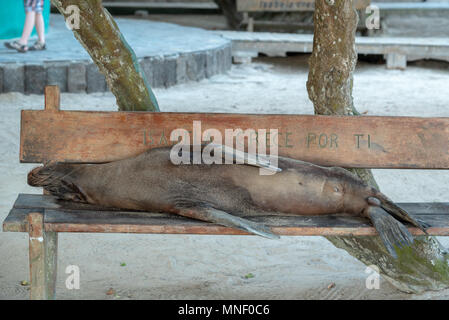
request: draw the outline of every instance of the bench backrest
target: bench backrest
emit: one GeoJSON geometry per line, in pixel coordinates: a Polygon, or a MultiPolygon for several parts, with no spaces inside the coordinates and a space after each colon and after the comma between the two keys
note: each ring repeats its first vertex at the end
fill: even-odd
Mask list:
{"type": "Polygon", "coordinates": [[[169,145],[176,143],[170,141],[171,130],[182,128],[192,132],[194,121],[201,121],[201,132],[211,128],[219,130],[224,138],[226,129],[268,129],[278,129],[278,147],[280,155],[328,166],[371,168],[400,168],[449,169],[449,118],[389,117],[367,116],[324,116],[302,115],[237,114],[201,113],[180,113],[66,111],[59,111],[59,89],[55,86],[48,86],[45,90],[45,110],[22,110],[21,118],[20,162],[40,163],[50,160],[74,162],[97,163],[121,159],[136,155],[149,148],[169,145]]]}
{"type": "MultiPolygon", "coordinates": [[[[237,0],[237,12],[243,12],[272,11],[276,12],[297,11],[313,11],[315,4],[315,0],[237,0]]],[[[363,9],[370,5],[370,0],[354,0],[354,5],[356,9],[363,9]]]]}

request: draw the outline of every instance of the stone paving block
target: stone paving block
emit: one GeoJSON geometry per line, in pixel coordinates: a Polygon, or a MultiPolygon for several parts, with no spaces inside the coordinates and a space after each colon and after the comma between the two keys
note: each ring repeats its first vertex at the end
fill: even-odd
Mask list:
{"type": "Polygon", "coordinates": [[[3,92],[25,92],[25,70],[24,65],[20,64],[9,63],[3,65],[3,75],[4,79],[3,86],[3,92]]]}
{"type": "Polygon", "coordinates": [[[197,69],[196,65],[196,61],[193,55],[189,54],[184,56],[186,65],[186,75],[187,79],[191,81],[195,81],[197,77],[196,71],[197,69]]]}
{"type": "Polygon", "coordinates": [[[3,68],[4,67],[0,66],[0,93],[4,92],[3,91],[3,68]]]}
{"type": "Polygon", "coordinates": [[[59,62],[51,62],[46,65],[47,75],[47,82],[46,80],[47,85],[57,85],[59,88],[61,92],[67,92],[67,78],[68,68],[66,63],[62,62],[58,63],[59,62]]]}
{"type": "Polygon", "coordinates": [[[153,79],[153,87],[157,88],[166,87],[172,86],[176,84],[177,78],[176,72],[177,68],[177,56],[173,55],[168,57],[155,57],[151,59],[151,64],[153,79]]]}
{"type": "Polygon", "coordinates": [[[163,57],[157,56],[159,57],[152,57],[150,61],[150,67],[152,71],[152,87],[157,88],[165,87],[164,86],[164,78],[163,80],[164,75],[163,62],[163,57]]]}
{"type": "Polygon", "coordinates": [[[164,57],[164,85],[165,87],[169,87],[175,85],[177,82],[177,56],[173,55],[174,56],[164,57]]]}
{"type": "Polygon", "coordinates": [[[206,76],[206,51],[202,52],[198,52],[193,54],[196,64],[196,80],[198,81],[204,79],[206,76]]]}
{"type": "Polygon", "coordinates": [[[217,58],[218,54],[218,50],[212,50],[207,52],[206,53],[206,77],[209,78],[218,73],[218,63],[217,58]]]}
{"type": "Polygon", "coordinates": [[[217,53],[217,64],[218,72],[220,73],[224,73],[226,70],[225,53],[224,48],[220,48],[217,53]]]}
{"type": "Polygon", "coordinates": [[[183,55],[178,55],[176,61],[176,79],[178,84],[187,82],[188,79],[187,74],[187,58],[183,55]]]}
{"type": "Polygon", "coordinates": [[[206,55],[205,51],[200,53],[195,53],[184,56],[186,57],[186,74],[188,79],[194,81],[198,81],[205,78],[206,60],[206,55]]]}
{"type": "Polygon", "coordinates": [[[44,88],[46,84],[46,71],[44,65],[40,64],[29,64],[25,66],[25,92],[29,94],[44,94],[44,88]]]}
{"type": "Polygon", "coordinates": [[[144,58],[139,61],[139,62],[142,72],[144,73],[148,83],[151,86],[149,87],[154,87],[153,74],[152,63],[151,58],[144,58]]]}
{"type": "Polygon", "coordinates": [[[68,92],[77,93],[86,91],[87,82],[86,79],[86,64],[84,63],[73,63],[69,65],[68,69],[68,73],[67,86],[68,92]]]}
{"type": "Polygon", "coordinates": [[[87,82],[87,93],[98,92],[103,92],[107,90],[106,81],[105,76],[100,72],[98,68],[95,64],[92,63],[87,66],[86,70],[87,82]]]}
{"type": "Polygon", "coordinates": [[[226,45],[223,51],[224,51],[223,60],[224,58],[224,67],[223,72],[225,72],[231,69],[232,65],[232,50],[230,45],[227,46],[226,45]]]}

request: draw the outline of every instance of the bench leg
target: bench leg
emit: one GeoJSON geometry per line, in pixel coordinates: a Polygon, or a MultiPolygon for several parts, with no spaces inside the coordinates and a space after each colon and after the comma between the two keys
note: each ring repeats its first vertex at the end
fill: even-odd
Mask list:
{"type": "Polygon", "coordinates": [[[58,236],[56,232],[45,232],[44,225],[43,213],[37,212],[33,212],[28,215],[29,229],[29,251],[30,273],[30,300],[55,299],[55,289],[57,270],[57,250],[58,236]]]}
{"type": "Polygon", "coordinates": [[[252,60],[252,57],[250,56],[234,56],[233,59],[233,63],[238,64],[250,64],[252,60]]]}
{"type": "Polygon", "coordinates": [[[233,63],[238,64],[246,64],[251,63],[252,59],[258,57],[258,52],[242,51],[233,51],[232,54],[233,59],[233,63]]]}
{"type": "Polygon", "coordinates": [[[253,32],[254,30],[254,19],[251,17],[249,17],[249,13],[247,12],[243,12],[243,21],[241,21],[245,24],[247,24],[247,31],[249,32],[253,32]]]}
{"type": "Polygon", "coordinates": [[[386,55],[387,69],[398,69],[405,70],[406,68],[407,63],[407,59],[406,55],[398,53],[389,53],[386,55]]]}
{"type": "Polygon", "coordinates": [[[249,17],[248,20],[247,31],[249,32],[253,32],[254,30],[254,19],[253,17],[249,17]]]}

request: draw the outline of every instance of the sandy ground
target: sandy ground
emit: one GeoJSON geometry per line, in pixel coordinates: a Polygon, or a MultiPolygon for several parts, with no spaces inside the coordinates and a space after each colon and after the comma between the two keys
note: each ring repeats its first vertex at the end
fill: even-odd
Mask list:
{"type": "MultiPolygon", "coordinates": [[[[365,286],[366,274],[364,265],[342,250],[338,249],[321,237],[285,237],[277,241],[250,236],[130,235],[122,234],[59,234],[57,298],[62,299],[84,298],[89,299],[207,299],[339,299],[343,298],[382,299],[449,298],[449,291],[412,295],[399,292],[386,282],[381,280],[380,290],[368,290],[365,286]],[[78,265],[81,272],[81,289],[68,291],[65,286],[67,265],[78,265]],[[106,296],[106,291],[112,287],[117,294],[106,296]],[[254,278],[244,278],[251,272],[254,278]],[[335,283],[335,287],[328,289],[330,283],[335,283]]],[[[196,83],[189,83],[155,91],[162,110],[168,111],[239,112],[264,113],[313,113],[312,103],[308,100],[305,86],[307,75],[306,55],[276,59],[258,59],[252,65],[235,65],[230,72],[196,83]]],[[[402,71],[386,70],[384,65],[360,63],[355,74],[354,98],[357,108],[368,115],[449,116],[449,69],[447,64],[413,65],[402,71]]],[[[43,109],[44,96],[9,93],[0,95],[0,106],[2,114],[0,118],[0,221],[5,218],[18,193],[39,193],[40,190],[26,186],[26,174],[34,165],[18,163],[20,109],[43,109]]],[[[447,201],[449,192],[449,173],[443,171],[397,170],[375,170],[375,176],[384,192],[396,201],[447,201]]],[[[27,298],[27,288],[20,285],[20,281],[28,279],[27,234],[11,233],[0,233],[0,299],[27,298]]],[[[62,94],[62,109],[101,110],[115,110],[115,100],[112,94],[62,94]]],[[[449,246],[449,239],[440,238],[444,245],[449,246]]]]}

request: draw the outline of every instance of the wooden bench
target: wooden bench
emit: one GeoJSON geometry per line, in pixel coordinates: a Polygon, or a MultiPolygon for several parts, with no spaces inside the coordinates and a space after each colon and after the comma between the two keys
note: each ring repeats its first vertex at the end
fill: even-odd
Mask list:
{"type": "Polygon", "coordinates": [[[133,1],[102,1],[103,5],[111,14],[132,15],[139,11],[154,14],[175,14],[179,13],[186,14],[216,14],[220,13],[220,9],[214,2],[194,1],[181,1],[167,2],[157,1],[153,2],[133,1]]]}
{"type": "MultiPolygon", "coordinates": [[[[253,32],[255,23],[254,18],[249,15],[250,13],[257,12],[287,12],[310,11],[314,11],[315,0],[237,0],[237,12],[243,12],[243,23],[247,25],[247,31],[253,32]]],[[[356,9],[365,9],[369,4],[371,0],[354,0],[354,5],[356,9]]],[[[296,22],[295,26],[302,28],[307,27],[307,25],[296,22]]],[[[273,22],[269,21],[267,23],[259,22],[257,23],[265,25],[269,24],[273,24],[273,22]]]]}
{"type": "MultiPolygon", "coordinates": [[[[362,54],[372,54],[383,55],[386,60],[386,65],[388,69],[405,69],[408,61],[423,59],[433,59],[449,61],[449,38],[414,38],[392,37],[356,37],[355,41],[357,53],[362,54]]],[[[232,41],[232,55],[235,63],[250,63],[252,58],[257,57],[260,53],[270,56],[276,56],[285,57],[288,52],[305,53],[311,53],[313,48],[313,35],[302,34],[273,33],[263,32],[214,31],[218,34],[227,39],[232,41]]]]}
{"type": "MultiPolygon", "coordinates": [[[[59,89],[53,86],[45,88],[45,110],[23,110],[21,114],[20,163],[42,163],[49,160],[90,163],[98,163],[116,160],[136,155],[149,148],[168,145],[171,130],[178,128],[192,129],[193,120],[201,121],[202,129],[215,128],[223,132],[225,128],[278,129],[279,154],[328,166],[333,165],[345,167],[374,168],[449,169],[449,118],[384,117],[362,116],[264,115],[190,113],[109,112],[77,111],[59,111],[59,89]]],[[[148,213],[116,210],[58,200],[49,195],[20,194],[3,224],[3,232],[25,232],[29,233],[30,289],[30,299],[50,299],[55,297],[58,232],[135,233],[225,235],[244,235],[241,231],[165,213],[148,213]]],[[[287,236],[314,236],[334,235],[375,236],[376,230],[364,219],[342,215],[312,217],[266,216],[255,219],[269,225],[275,233],[287,236]]],[[[449,203],[401,203],[400,205],[412,215],[430,223],[429,235],[449,236],[449,203]]],[[[420,230],[410,227],[411,234],[422,235],[420,230]]]]}

